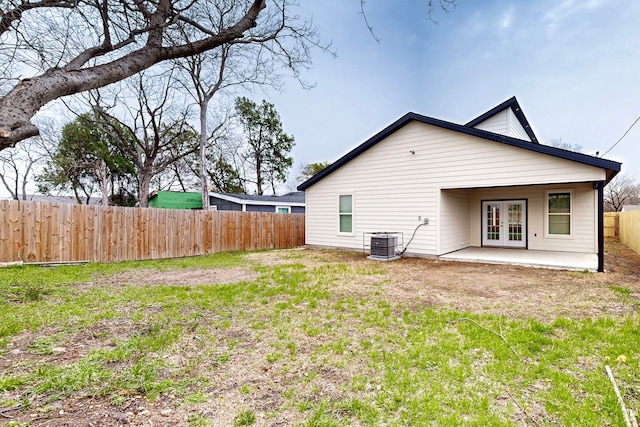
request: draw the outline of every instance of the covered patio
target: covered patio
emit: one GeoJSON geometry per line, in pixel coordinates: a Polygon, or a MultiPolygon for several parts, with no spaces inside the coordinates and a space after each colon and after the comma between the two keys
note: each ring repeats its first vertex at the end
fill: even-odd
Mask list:
{"type": "Polygon", "coordinates": [[[445,261],[452,261],[473,262],[495,264],[521,265],[530,267],[555,269],[581,271],[585,270],[594,271],[598,271],[598,255],[589,253],[531,250],[502,248],[480,247],[469,247],[460,250],[439,256],[439,259],[445,261]]]}

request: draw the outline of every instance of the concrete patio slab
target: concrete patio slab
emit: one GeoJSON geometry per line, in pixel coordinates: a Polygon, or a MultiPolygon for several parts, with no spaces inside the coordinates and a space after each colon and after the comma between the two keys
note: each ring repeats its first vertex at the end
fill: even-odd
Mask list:
{"type": "Polygon", "coordinates": [[[595,254],[553,251],[544,251],[517,249],[478,247],[471,247],[439,256],[439,260],[450,261],[475,262],[483,263],[498,264],[519,265],[531,267],[581,271],[586,270],[593,271],[597,271],[598,263],[598,256],[595,254]]]}

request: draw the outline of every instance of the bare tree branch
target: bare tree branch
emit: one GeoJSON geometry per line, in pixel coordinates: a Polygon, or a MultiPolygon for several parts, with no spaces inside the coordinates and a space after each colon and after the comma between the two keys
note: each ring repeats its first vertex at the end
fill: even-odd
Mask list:
{"type": "MultiPolygon", "coordinates": [[[[102,44],[85,49],[60,68],[50,68],[38,76],[20,81],[15,87],[0,99],[0,150],[12,146],[18,141],[37,134],[37,129],[29,121],[41,106],[57,98],[101,87],[124,79],[146,69],[159,62],[202,53],[239,39],[263,38],[259,35],[252,35],[247,32],[258,25],[258,17],[267,6],[265,0],[253,0],[249,6],[238,18],[213,33],[200,38],[165,45],[166,35],[170,25],[176,22],[178,11],[169,0],[159,0],[152,12],[149,7],[154,2],[139,0],[135,2],[138,16],[130,16],[125,12],[131,10],[125,6],[117,16],[115,11],[110,11],[112,23],[118,18],[122,23],[113,24],[120,27],[124,23],[132,27],[130,34],[116,45],[111,45],[112,34],[104,29],[104,19],[101,20],[99,35],[103,40],[102,44]],[[139,43],[137,35],[148,33],[146,42],[140,47],[107,62],[82,68],[91,60],[113,51],[115,47],[132,46],[139,43]],[[139,26],[135,23],[141,21],[144,25],[139,26]]],[[[39,4],[41,8],[67,6],[82,13],[81,6],[87,7],[86,14],[97,5],[83,2],[56,2],[43,0],[39,4]]],[[[8,31],[12,23],[21,20],[24,10],[18,7],[8,13],[3,13],[2,18],[8,31]]],[[[104,8],[99,8],[100,15],[105,16],[104,8]]],[[[34,45],[35,51],[42,51],[38,46],[34,45]]]]}
{"type": "MultiPolygon", "coordinates": [[[[427,0],[427,16],[430,21],[435,24],[438,24],[434,17],[435,10],[437,8],[447,14],[452,12],[458,6],[458,0],[427,0]]],[[[360,0],[360,13],[366,26],[374,40],[379,44],[381,43],[381,39],[376,34],[373,27],[369,22],[366,10],[366,0],[360,0]]]]}
{"type": "Polygon", "coordinates": [[[360,12],[364,20],[365,24],[374,40],[379,44],[380,44],[381,40],[377,37],[371,24],[369,23],[365,9],[365,2],[366,1],[362,0],[360,2],[360,8],[361,12],[360,12]]]}
{"type": "Polygon", "coordinates": [[[604,189],[604,202],[606,211],[617,212],[621,210],[624,205],[633,205],[640,204],[640,182],[636,179],[630,176],[621,174],[612,180],[604,189]]]}
{"type": "Polygon", "coordinates": [[[20,4],[13,7],[5,12],[0,9],[0,36],[6,32],[11,28],[13,24],[20,21],[24,13],[30,10],[41,8],[71,8],[76,7],[78,1],[58,0],[44,0],[40,1],[32,2],[21,1],[20,4]]]}

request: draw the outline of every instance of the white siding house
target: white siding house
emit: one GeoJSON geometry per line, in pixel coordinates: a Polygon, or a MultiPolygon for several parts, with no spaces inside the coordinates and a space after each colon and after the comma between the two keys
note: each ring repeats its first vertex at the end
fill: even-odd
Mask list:
{"type": "Polygon", "coordinates": [[[399,232],[408,237],[416,233],[404,255],[423,256],[438,256],[469,247],[504,247],[598,254],[602,265],[602,188],[620,169],[620,163],[539,144],[516,99],[512,98],[465,125],[451,123],[411,113],[407,114],[300,186],[306,193],[306,243],[313,246],[361,249],[367,233],[381,231],[399,232]]]}

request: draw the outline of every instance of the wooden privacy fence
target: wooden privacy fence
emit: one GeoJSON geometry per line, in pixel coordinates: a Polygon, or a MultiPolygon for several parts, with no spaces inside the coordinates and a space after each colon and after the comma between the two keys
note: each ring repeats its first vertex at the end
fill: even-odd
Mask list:
{"type": "Polygon", "coordinates": [[[619,212],[619,236],[621,242],[626,246],[638,253],[640,253],[640,211],[619,212]]]}
{"type": "Polygon", "coordinates": [[[619,239],[619,212],[604,212],[604,238],[614,238],[619,239]]]}
{"type": "Polygon", "coordinates": [[[58,262],[79,261],[104,262],[182,257],[208,254],[220,251],[249,250],[296,247],[304,244],[304,214],[282,214],[272,213],[160,209],[152,208],[137,208],[15,201],[0,201],[0,262],[22,261],[27,262],[58,262]]]}

